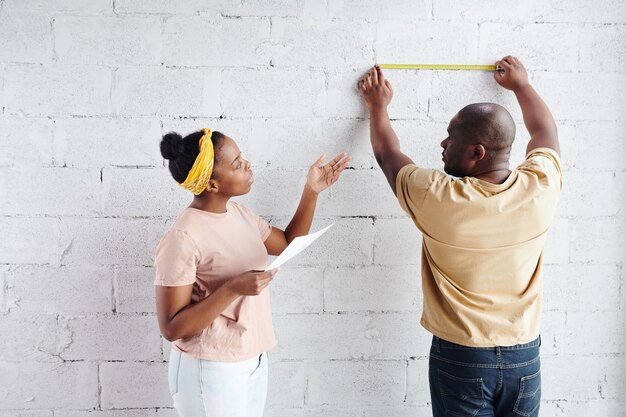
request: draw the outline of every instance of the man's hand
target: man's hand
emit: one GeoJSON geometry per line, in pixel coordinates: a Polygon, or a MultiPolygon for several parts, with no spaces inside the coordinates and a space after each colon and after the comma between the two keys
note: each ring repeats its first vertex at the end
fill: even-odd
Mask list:
{"type": "Polygon", "coordinates": [[[502,71],[495,70],[494,77],[497,83],[503,87],[509,90],[515,91],[529,85],[528,74],[522,63],[515,57],[508,55],[501,60],[496,62],[496,68],[500,67],[504,70],[502,71]]]}
{"type": "Polygon", "coordinates": [[[391,101],[393,94],[393,90],[389,81],[384,78],[381,68],[377,65],[365,74],[358,84],[360,92],[369,111],[371,112],[376,109],[381,109],[385,110],[391,101]]]}

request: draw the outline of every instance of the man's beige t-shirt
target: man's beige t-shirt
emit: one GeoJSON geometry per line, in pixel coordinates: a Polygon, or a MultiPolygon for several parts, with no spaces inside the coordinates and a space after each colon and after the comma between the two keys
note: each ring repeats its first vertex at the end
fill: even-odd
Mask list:
{"type": "MultiPolygon", "coordinates": [[[[196,303],[207,297],[229,279],[249,270],[264,270],[267,265],[267,251],[263,243],[271,233],[270,224],[241,204],[229,202],[226,213],[211,213],[189,207],[183,211],[158,245],[155,258],[155,285],[173,287],[193,284],[192,303],[196,303]]],[[[272,348],[276,343],[271,314],[269,289],[265,288],[258,296],[240,296],[208,327],[196,336],[174,341],[171,347],[193,357],[207,360],[229,362],[246,360],[272,348]]]]}
{"type": "Polygon", "coordinates": [[[410,216],[423,235],[422,252],[422,282],[424,301],[421,324],[434,335],[457,344],[476,347],[509,346],[529,342],[538,337],[541,311],[543,250],[547,232],[553,220],[556,205],[561,189],[561,170],[559,155],[549,148],[539,148],[530,152],[524,162],[514,170],[503,184],[494,184],[470,177],[455,179],[440,171],[419,168],[412,164],[401,168],[396,179],[396,193],[402,207],[410,216]]]}

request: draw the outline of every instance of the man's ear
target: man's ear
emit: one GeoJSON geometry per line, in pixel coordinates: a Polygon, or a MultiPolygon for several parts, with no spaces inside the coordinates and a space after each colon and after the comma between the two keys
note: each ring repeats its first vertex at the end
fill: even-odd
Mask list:
{"type": "Polygon", "coordinates": [[[482,160],[486,155],[486,150],[482,144],[477,144],[473,146],[472,151],[472,160],[477,161],[475,162],[482,160]]]}
{"type": "Polygon", "coordinates": [[[218,192],[219,188],[219,184],[217,180],[213,179],[210,179],[207,185],[206,190],[209,192],[218,192]]]}

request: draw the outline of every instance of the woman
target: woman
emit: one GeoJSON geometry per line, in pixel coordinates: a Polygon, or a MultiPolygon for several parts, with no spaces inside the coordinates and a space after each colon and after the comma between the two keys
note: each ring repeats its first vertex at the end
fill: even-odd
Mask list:
{"type": "Polygon", "coordinates": [[[279,255],[295,237],[307,234],[311,226],[318,194],[336,181],[351,158],[344,152],[323,166],[323,154],[309,170],[305,187],[295,215],[284,231],[274,227],[241,204],[230,201],[231,197],[248,193],[253,183],[253,177],[249,162],[243,158],[235,141],[219,132],[203,129],[184,138],[176,133],[165,134],[161,143],[161,154],[168,160],[171,174],[180,185],[194,193],[193,202],[179,216],[158,245],[155,258],[157,315],[161,333],[172,345],[169,366],[169,383],[175,406],[180,416],[238,416],[253,417],[262,416],[267,392],[267,351],[275,345],[271,316],[268,285],[278,270],[263,272],[267,264],[267,255],[279,255]]]}

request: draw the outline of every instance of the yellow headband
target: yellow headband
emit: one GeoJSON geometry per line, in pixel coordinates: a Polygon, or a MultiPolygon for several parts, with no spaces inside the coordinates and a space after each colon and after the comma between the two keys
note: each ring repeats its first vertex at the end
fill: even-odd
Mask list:
{"type": "Polygon", "coordinates": [[[211,138],[212,132],[209,128],[202,128],[203,135],[199,142],[199,153],[185,181],[179,185],[197,195],[201,194],[205,189],[212,174],[214,163],[214,150],[211,138]]]}

